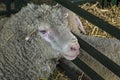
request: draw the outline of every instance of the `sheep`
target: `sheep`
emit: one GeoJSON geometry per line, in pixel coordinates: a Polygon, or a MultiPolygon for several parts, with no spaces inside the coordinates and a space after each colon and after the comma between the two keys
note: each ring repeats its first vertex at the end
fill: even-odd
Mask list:
{"type": "MultiPolygon", "coordinates": [[[[69,10],[66,11],[67,10],[62,10],[67,12],[65,13],[68,13],[68,16],[67,16],[69,23],[68,22],[69,26],[69,29],[73,32],[78,35],[84,40],[86,40],[86,41],[94,46],[106,56],[115,62],[119,65],[120,65],[120,59],[119,61],[120,55],[119,56],[120,52],[120,44],[119,40],[111,38],[110,39],[106,38],[101,38],[90,36],[80,34],[80,32],[78,28],[82,28],[81,29],[83,33],[87,34],[86,33],[84,29],[82,29],[83,27],[80,23],[82,22],[78,21],[80,22],[76,21],[78,18],[78,16],[71,11],[69,10]],[[80,24],[79,26],[77,25],[80,24]]],[[[120,78],[115,75],[109,70],[102,65],[97,61],[90,56],[83,50],[81,49],[80,51],[82,55],[81,55],[78,57],[90,66],[90,67],[100,75],[106,80],[120,80],[120,78]]],[[[72,65],[73,67],[73,64],[69,64],[70,67],[72,65]]],[[[51,1],[53,0],[49,0],[47,1],[51,1]]]]}
{"type": "MultiPolygon", "coordinates": [[[[91,45],[95,47],[96,49],[103,53],[103,55],[107,56],[107,57],[116,63],[120,66],[120,41],[114,38],[108,38],[110,39],[106,38],[102,38],[98,37],[90,36],[79,34],[79,38],[80,37],[91,45]]],[[[120,78],[113,73],[97,61],[92,57],[85,51],[82,49],[79,51],[81,52],[81,56],[78,57],[88,65],[96,72],[106,80],[120,80],[120,78]]]]}
{"type": "MultiPolygon", "coordinates": [[[[77,34],[79,32],[75,31],[77,32],[73,32],[76,33],[80,38],[81,38],[91,45],[99,51],[104,55],[106,56],[118,65],[120,66],[120,41],[118,39],[112,38],[106,38],[91,36],[81,34],[77,34]]],[[[120,78],[111,71],[104,66],[98,61],[96,60],[85,51],[81,48],[80,49],[80,56],[79,54],[78,58],[88,65],[90,67],[102,77],[106,80],[120,80],[120,78]]],[[[66,60],[62,61],[75,71],[78,72],[79,72],[79,74],[83,72],[74,64],[70,62],[72,61],[67,61],[66,63],[66,60]]],[[[85,76],[82,77],[85,78],[86,74],[85,76]]],[[[89,80],[89,78],[87,79],[89,80]]]]}
{"type": "MultiPolygon", "coordinates": [[[[120,66],[120,41],[114,38],[103,38],[91,36],[86,35],[86,33],[84,29],[80,20],[78,21],[75,20],[78,19],[78,16],[74,13],[71,11],[66,11],[68,12],[68,16],[69,26],[70,24],[69,28],[73,33],[77,35],[84,40],[93,46],[100,51],[106,56],[116,63],[120,66]],[[81,30],[84,34],[81,34],[80,31],[81,30]]],[[[101,76],[106,80],[120,80],[120,78],[113,73],[97,61],[93,58],[86,52],[81,48],[80,49],[80,53],[79,58],[83,61],[101,76]]],[[[80,72],[82,71],[78,70],[78,68],[76,68],[76,65],[70,64],[68,65],[73,67],[71,68],[73,68],[80,72]]]]}
{"type": "Polygon", "coordinates": [[[40,78],[48,78],[55,68],[57,63],[57,60],[63,57],[69,60],[72,60],[76,58],[79,54],[79,50],[80,46],[79,46],[77,38],[70,32],[68,21],[68,17],[66,17],[66,12],[63,12],[63,8],[59,7],[56,7],[48,5],[42,4],[44,5],[37,5],[30,3],[25,7],[21,9],[18,13],[5,20],[0,20],[3,22],[0,26],[0,80],[37,80],[40,78]]]}
{"type": "MultiPolygon", "coordinates": [[[[111,39],[106,38],[92,37],[94,36],[83,35],[81,34],[79,29],[81,29],[82,32],[86,34],[85,30],[83,28],[82,23],[78,20],[78,16],[76,14],[69,10],[63,10],[67,12],[65,13],[68,13],[67,20],[68,18],[69,24],[68,22],[69,26],[69,29],[74,33],[78,35],[84,40],[91,44],[92,45],[97,49],[100,51],[106,56],[112,60],[119,65],[120,65],[120,41],[114,38],[109,38],[111,39]]],[[[80,53],[83,55],[79,55],[79,58],[86,63],[95,71],[106,80],[120,80],[120,78],[113,73],[105,67],[99,63],[99,62],[94,59],[83,50],[80,47],[80,53]]],[[[77,67],[77,69],[76,68],[76,66],[72,64],[68,64],[70,67],[71,65],[73,69],[74,68],[79,71],[80,72],[77,67]]],[[[51,1],[52,4],[52,0],[47,0],[50,1],[51,1]]]]}

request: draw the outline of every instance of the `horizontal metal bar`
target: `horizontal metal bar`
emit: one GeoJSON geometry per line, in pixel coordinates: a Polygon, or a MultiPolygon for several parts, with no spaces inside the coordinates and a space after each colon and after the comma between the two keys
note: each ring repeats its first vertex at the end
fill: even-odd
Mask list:
{"type": "Polygon", "coordinates": [[[85,80],[92,80],[85,74],[84,73],[84,72],[75,68],[75,67],[72,66],[75,64],[70,61],[69,62],[65,59],[60,59],[59,62],[58,66],[63,70],[65,71],[65,75],[66,75],[72,80],[80,80],[78,79],[85,80]],[[67,61],[67,62],[66,63],[66,61],[67,61]]]}
{"type": "Polygon", "coordinates": [[[68,0],[53,0],[59,3],[67,8],[71,10],[80,16],[87,20],[93,24],[97,26],[103,30],[107,32],[115,37],[120,40],[120,29],[116,28],[117,27],[113,26],[107,22],[102,19],[100,19],[100,18],[95,16],[92,14],[81,8],[77,5],[76,5],[68,0]]]}
{"type": "Polygon", "coordinates": [[[85,1],[87,0],[68,0],[72,2],[78,2],[85,1]]]}
{"type": "Polygon", "coordinates": [[[99,0],[69,0],[70,2],[76,4],[80,4],[78,5],[83,4],[89,2],[89,3],[93,2],[97,2],[99,0]]]}
{"type": "Polygon", "coordinates": [[[111,0],[111,3],[114,5],[116,5],[118,0],[111,0]]]}
{"type": "Polygon", "coordinates": [[[73,60],[74,65],[75,64],[81,69],[93,80],[105,80],[103,78],[94,71],[89,67],[88,68],[88,64],[87,66],[83,61],[78,58],[74,59],[76,60],[73,60]]]}
{"type": "Polygon", "coordinates": [[[78,39],[79,44],[80,44],[82,49],[84,50],[93,57],[106,67],[118,76],[120,77],[120,66],[118,65],[110,59],[104,55],[99,51],[97,50],[92,46],[79,37],[78,35],[74,34],[78,39]]]}
{"type": "MultiPolygon", "coordinates": [[[[79,2],[73,2],[74,4],[79,5],[85,4],[87,2],[81,1],[79,2]]],[[[96,3],[96,1],[90,1],[87,3],[96,3]]]]}
{"type": "Polygon", "coordinates": [[[66,75],[72,80],[78,80],[78,75],[72,70],[70,69],[72,68],[68,68],[70,67],[60,61],[59,62],[58,66],[63,70],[65,71],[65,75],[66,75]]]}

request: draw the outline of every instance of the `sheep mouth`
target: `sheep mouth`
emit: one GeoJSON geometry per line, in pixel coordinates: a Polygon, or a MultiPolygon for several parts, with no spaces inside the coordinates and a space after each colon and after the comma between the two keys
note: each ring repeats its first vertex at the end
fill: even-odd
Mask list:
{"type": "Polygon", "coordinates": [[[79,55],[64,55],[62,56],[68,60],[73,60],[79,55]]]}

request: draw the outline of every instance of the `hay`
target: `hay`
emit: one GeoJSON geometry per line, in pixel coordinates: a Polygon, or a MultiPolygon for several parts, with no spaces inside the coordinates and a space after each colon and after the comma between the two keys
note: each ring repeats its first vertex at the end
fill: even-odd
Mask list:
{"type": "Polygon", "coordinates": [[[2,2],[0,5],[0,11],[1,11],[5,10],[5,6],[6,7],[2,2]]]}
{"type": "MultiPolygon", "coordinates": [[[[96,16],[106,21],[112,25],[113,25],[120,29],[120,7],[115,6],[109,7],[111,8],[106,8],[102,9],[99,5],[99,3],[93,4],[88,3],[84,4],[81,6],[82,5],[78,6],[86,10],[96,16]]],[[[87,35],[93,35],[97,37],[106,37],[110,38],[113,37],[104,31],[100,29],[96,26],[92,24],[86,20],[80,17],[81,20],[84,26],[87,33],[87,35]]]]}
{"type": "Polygon", "coordinates": [[[58,67],[53,71],[55,72],[51,75],[50,80],[70,80],[67,76],[66,77],[63,70],[62,70],[58,67]]]}

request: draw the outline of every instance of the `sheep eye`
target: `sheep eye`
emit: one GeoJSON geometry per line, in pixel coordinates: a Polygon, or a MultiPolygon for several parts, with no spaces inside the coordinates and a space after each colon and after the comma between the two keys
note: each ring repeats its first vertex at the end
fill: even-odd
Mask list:
{"type": "Polygon", "coordinates": [[[41,33],[44,34],[48,31],[45,30],[40,30],[41,33]]]}

